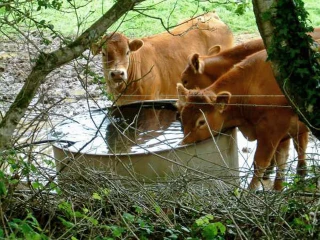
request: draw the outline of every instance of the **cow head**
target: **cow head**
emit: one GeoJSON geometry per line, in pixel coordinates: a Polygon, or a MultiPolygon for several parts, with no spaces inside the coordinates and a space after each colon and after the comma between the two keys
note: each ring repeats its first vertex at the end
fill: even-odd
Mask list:
{"type": "MultiPolygon", "coordinates": [[[[212,73],[208,74],[206,67],[206,63],[205,58],[208,58],[199,56],[200,55],[196,53],[188,57],[188,64],[184,71],[182,72],[181,77],[181,81],[185,88],[190,89],[200,88],[202,89],[207,87],[212,84],[213,81],[217,79],[218,76],[212,76],[212,73]]],[[[214,46],[209,49],[209,52],[210,56],[218,54],[220,52],[221,48],[220,46],[214,46]]]]}
{"type": "Polygon", "coordinates": [[[143,40],[134,40],[130,41],[127,37],[119,33],[113,33],[103,37],[98,43],[92,45],[91,50],[94,55],[95,55],[101,52],[104,70],[105,79],[111,83],[111,84],[118,85],[119,83],[126,82],[128,78],[128,70],[130,59],[130,53],[139,49],[143,46],[143,40]]]}
{"type": "Polygon", "coordinates": [[[184,70],[181,75],[181,81],[184,87],[188,89],[203,88],[204,88],[209,85],[210,85],[210,81],[204,72],[205,64],[204,62],[199,55],[197,53],[190,56],[189,56],[188,60],[188,64],[186,68],[184,70]]]}
{"type": "Polygon", "coordinates": [[[178,83],[177,86],[178,96],[178,100],[177,105],[181,120],[185,137],[183,141],[184,144],[201,141],[209,138],[220,133],[224,129],[225,113],[226,109],[232,95],[228,92],[224,91],[217,94],[209,90],[189,90],[184,88],[182,84],[178,83]]]}

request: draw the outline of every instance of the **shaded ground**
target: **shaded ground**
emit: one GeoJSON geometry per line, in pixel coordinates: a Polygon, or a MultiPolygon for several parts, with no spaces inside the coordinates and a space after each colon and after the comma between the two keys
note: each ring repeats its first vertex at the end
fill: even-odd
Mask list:
{"type": "MultiPolygon", "coordinates": [[[[88,104],[93,105],[93,101],[87,101],[87,99],[96,99],[100,104],[108,101],[102,93],[101,87],[97,83],[93,83],[93,78],[83,72],[90,67],[93,71],[102,76],[99,59],[97,56],[94,61],[89,62],[84,59],[74,61],[54,71],[48,75],[45,83],[41,85],[38,93],[32,102],[31,110],[36,106],[40,109],[45,109],[54,106],[51,112],[52,114],[71,116],[77,114],[86,110],[88,104]]],[[[24,82],[31,70],[31,65],[33,60],[36,56],[38,51],[31,46],[19,41],[14,42],[1,40],[0,45],[0,110],[3,115],[22,87],[24,82]]],[[[49,47],[40,44],[38,39],[35,37],[32,39],[42,51],[53,51],[59,47],[59,43],[55,42],[49,47]]],[[[84,54],[88,55],[89,51],[84,54]]]]}

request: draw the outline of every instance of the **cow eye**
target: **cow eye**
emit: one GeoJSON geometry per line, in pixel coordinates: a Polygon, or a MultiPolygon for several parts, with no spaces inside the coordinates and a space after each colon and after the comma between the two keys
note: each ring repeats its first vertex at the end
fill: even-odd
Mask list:
{"type": "Polygon", "coordinates": [[[206,122],[205,119],[201,118],[197,121],[197,127],[200,128],[204,128],[206,126],[206,122]]]}
{"type": "Polygon", "coordinates": [[[102,54],[103,56],[107,56],[106,55],[103,51],[102,54]]]}
{"type": "Polygon", "coordinates": [[[184,80],[183,83],[184,86],[186,86],[188,82],[187,80],[184,80]]]}
{"type": "Polygon", "coordinates": [[[205,120],[200,120],[198,123],[199,126],[202,126],[206,123],[205,120]]]}
{"type": "Polygon", "coordinates": [[[126,53],[127,57],[130,53],[129,49],[126,53]]]}

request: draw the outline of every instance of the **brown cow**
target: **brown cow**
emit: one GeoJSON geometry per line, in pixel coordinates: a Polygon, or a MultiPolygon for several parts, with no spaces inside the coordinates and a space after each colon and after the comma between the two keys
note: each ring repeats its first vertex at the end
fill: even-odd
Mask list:
{"type": "MultiPolygon", "coordinates": [[[[185,87],[189,89],[200,88],[206,88],[219,78],[223,74],[230,70],[234,65],[238,63],[246,57],[252,54],[261,50],[265,49],[264,44],[261,38],[259,38],[238,45],[226,50],[222,51],[219,45],[214,46],[209,50],[210,54],[208,55],[200,56],[199,53],[195,53],[188,58],[188,64],[187,66],[181,75],[181,81],[185,87]]],[[[309,34],[315,39],[320,39],[320,27],[314,29],[314,32],[309,34]]]]}
{"type": "MultiPolygon", "coordinates": [[[[221,52],[219,45],[213,46],[210,50],[210,55],[206,56],[200,56],[196,53],[189,57],[187,66],[182,74],[181,79],[184,86],[189,89],[198,88],[205,88],[214,82],[223,74],[229,70],[247,56],[265,48],[261,38],[259,39],[251,40],[221,52]]],[[[285,142],[281,142],[282,148],[279,147],[271,164],[265,173],[263,179],[265,180],[269,179],[269,175],[272,171],[276,159],[282,158],[287,159],[290,143],[290,138],[285,142]]],[[[319,44],[318,46],[320,35],[320,27],[316,27],[310,34],[315,40],[316,38],[313,48],[316,52],[319,48],[319,44]]],[[[298,148],[297,142],[304,142],[308,136],[306,135],[300,135],[298,139],[295,139],[294,144],[297,152],[301,152],[298,148]]]]}
{"type": "Polygon", "coordinates": [[[316,27],[315,29],[314,27],[314,31],[308,34],[310,34],[310,37],[311,35],[313,39],[320,39],[320,27],[316,27]]]}
{"type": "Polygon", "coordinates": [[[266,62],[267,55],[265,49],[248,57],[225,74],[209,87],[202,90],[189,90],[184,88],[182,84],[177,85],[179,99],[177,103],[184,130],[185,137],[182,143],[190,143],[206,139],[218,134],[228,128],[238,127],[241,132],[250,141],[257,140],[257,146],[254,158],[254,175],[248,189],[257,189],[266,168],[270,165],[272,158],[275,154],[281,155],[277,160],[277,173],[274,185],[274,190],[282,190],[283,172],[285,167],[289,138],[299,138],[300,142],[295,142],[298,153],[298,174],[302,175],[306,175],[305,168],[306,164],[305,157],[305,153],[308,141],[308,129],[298,118],[282,93],[275,79],[269,62],[266,62]]]}
{"type": "Polygon", "coordinates": [[[113,95],[117,105],[120,105],[139,100],[151,100],[165,98],[177,98],[176,83],[180,81],[180,76],[189,55],[194,52],[198,52],[201,54],[207,54],[209,48],[214,45],[221,45],[223,50],[233,46],[233,36],[227,25],[220,20],[217,14],[213,13],[209,13],[188,21],[171,30],[170,33],[166,32],[152,36],[139,39],[131,40],[119,33],[114,33],[106,36],[98,43],[93,45],[91,49],[94,55],[102,52],[102,59],[107,88],[107,92],[113,95]]]}

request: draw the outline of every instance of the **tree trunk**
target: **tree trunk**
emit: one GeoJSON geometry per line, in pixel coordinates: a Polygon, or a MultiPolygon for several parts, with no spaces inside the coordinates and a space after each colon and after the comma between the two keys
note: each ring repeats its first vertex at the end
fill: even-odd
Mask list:
{"type": "Polygon", "coordinates": [[[12,147],[12,135],[22,117],[23,117],[31,101],[35,95],[40,85],[44,82],[47,75],[55,69],[63,65],[80,56],[85,50],[89,48],[90,44],[95,41],[115,22],[124,14],[130,10],[136,5],[144,1],[145,0],[121,0],[123,1],[118,1],[97,21],[72,43],[65,47],[50,53],[40,53],[35,65],[27,78],[23,87],[17,96],[2,120],[0,124],[0,152],[4,150],[12,147]]]}
{"type": "Polygon", "coordinates": [[[277,81],[284,94],[299,116],[300,120],[307,125],[315,137],[320,140],[320,67],[316,57],[320,53],[315,53],[310,47],[313,40],[306,33],[313,28],[306,26],[307,20],[302,0],[252,0],[257,24],[267,50],[269,58],[271,61],[274,74],[277,81]]]}

